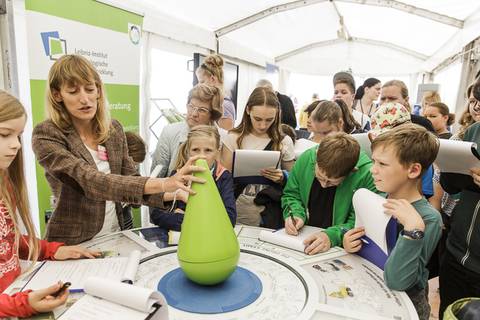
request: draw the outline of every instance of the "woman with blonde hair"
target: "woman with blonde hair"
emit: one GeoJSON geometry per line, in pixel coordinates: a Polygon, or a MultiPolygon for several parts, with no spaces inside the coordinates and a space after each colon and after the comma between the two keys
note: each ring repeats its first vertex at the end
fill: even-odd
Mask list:
{"type": "Polygon", "coordinates": [[[217,54],[211,54],[205,58],[204,62],[200,65],[196,71],[196,75],[199,83],[204,83],[208,85],[218,87],[221,91],[223,99],[222,108],[223,106],[223,113],[221,118],[217,120],[219,127],[225,130],[229,130],[233,128],[235,120],[236,110],[235,106],[229,95],[225,94],[224,89],[224,74],[223,70],[224,62],[223,58],[217,54]]]}
{"type": "Polygon", "coordinates": [[[78,55],[65,55],[56,61],[51,68],[48,76],[46,109],[50,118],[34,127],[32,143],[36,158],[44,169],[47,180],[57,201],[57,205],[47,226],[46,238],[71,244],[79,243],[96,237],[123,229],[124,225],[121,203],[145,204],[163,207],[163,193],[182,189],[188,192],[193,192],[187,185],[188,181],[196,181],[191,172],[204,170],[191,164],[196,159],[191,159],[175,176],[165,179],[142,177],[138,175],[135,164],[129,156],[125,134],[120,123],[109,117],[103,84],[98,73],[88,60],[78,55]]]}
{"type": "Polygon", "coordinates": [[[157,171],[156,177],[165,177],[170,176],[172,171],[176,169],[175,167],[179,146],[186,141],[189,131],[194,127],[198,125],[209,125],[214,126],[216,121],[222,116],[222,100],[221,91],[216,87],[205,84],[198,84],[189,91],[187,102],[187,114],[186,121],[170,124],[164,127],[160,136],[155,150],[152,156],[152,172],[157,171]]]}
{"type": "MultiPolygon", "coordinates": [[[[26,121],[26,113],[24,108],[16,98],[5,92],[0,90],[0,228],[0,292],[4,291],[22,272],[19,259],[32,261],[29,270],[33,268],[38,260],[64,260],[84,257],[93,258],[100,254],[77,246],[66,246],[59,242],[49,242],[37,239],[29,208],[24,171],[21,137],[26,121]],[[26,236],[20,231],[22,224],[26,230],[26,236]]],[[[6,294],[0,294],[0,318],[9,317],[27,317],[39,312],[45,312],[50,311],[66,302],[68,295],[67,291],[54,295],[61,287],[63,283],[59,282],[47,288],[34,291],[23,291],[10,296],[6,294]]]]}

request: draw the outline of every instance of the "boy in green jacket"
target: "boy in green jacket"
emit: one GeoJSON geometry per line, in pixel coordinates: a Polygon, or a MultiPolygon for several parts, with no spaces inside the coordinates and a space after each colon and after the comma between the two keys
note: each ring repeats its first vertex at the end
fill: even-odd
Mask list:
{"type": "Polygon", "coordinates": [[[290,174],[282,196],[282,206],[286,232],[293,235],[297,235],[299,230],[306,224],[326,229],[325,230],[309,237],[305,242],[305,253],[311,255],[328,250],[332,246],[342,245],[343,229],[350,229],[354,226],[355,218],[352,202],[353,192],[361,187],[376,191],[370,171],[371,161],[365,153],[361,151],[358,142],[348,134],[342,133],[337,133],[324,138],[319,145],[304,152],[296,162],[290,174]]]}
{"type": "MultiPolygon", "coordinates": [[[[432,164],[436,157],[439,149],[439,142],[437,138],[423,127],[413,124],[404,124],[379,135],[371,144],[373,165],[371,170],[376,187],[379,191],[387,193],[387,201],[384,205],[385,213],[394,217],[398,221],[397,230],[402,230],[399,234],[395,245],[384,266],[384,279],[387,286],[392,290],[405,291],[413,302],[420,320],[429,320],[430,310],[426,289],[428,285],[428,270],[426,266],[441,236],[441,216],[429,203],[419,190],[422,174],[432,164]]],[[[344,249],[348,252],[356,252],[360,250],[362,243],[359,238],[365,234],[363,228],[355,228],[346,233],[343,240],[344,249]]]]}

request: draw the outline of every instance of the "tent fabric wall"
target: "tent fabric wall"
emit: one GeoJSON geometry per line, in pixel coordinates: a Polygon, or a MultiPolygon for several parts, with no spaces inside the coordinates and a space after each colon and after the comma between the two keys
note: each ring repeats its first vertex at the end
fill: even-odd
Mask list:
{"type": "Polygon", "coordinates": [[[465,21],[464,28],[455,34],[450,38],[423,64],[422,69],[427,70],[432,70],[444,60],[453,55],[459,52],[470,42],[480,36],[480,9],[478,9],[470,15],[465,21]]]}
{"type": "Polygon", "coordinates": [[[231,61],[239,65],[239,79],[238,84],[237,109],[237,115],[235,123],[239,124],[245,108],[246,103],[250,94],[255,88],[258,80],[266,77],[265,69],[253,64],[243,61],[235,60],[231,61]]]}
{"type": "Polygon", "coordinates": [[[426,0],[422,1],[402,0],[391,2],[384,0],[373,1],[339,0],[330,1],[312,0],[303,2],[275,0],[245,3],[239,0],[234,1],[206,0],[201,2],[165,0],[160,3],[153,0],[144,0],[139,4],[146,8],[146,28],[182,41],[199,44],[204,47],[215,50],[215,33],[220,41],[219,52],[233,57],[239,57],[237,52],[245,51],[240,58],[262,66],[258,58],[264,56],[267,62],[303,47],[309,48],[297,58],[293,57],[276,62],[280,67],[296,72],[325,75],[331,74],[333,69],[347,69],[351,67],[354,73],[377,75],[395,74],[400,68],[403,74],[429,72],[449,56],[462,50],[465,45],[477,37],[480,26],[480,13],[478,1],[474,0],[455,1],[451,0],[426,0]],[[316,50],[314,43],[343,39],[346,43],[316,50]],[[170,16],[174,23],[150,24],[151,16],[170,16]],[[175,28],[181,21],[197,27],[189,30],[190,36],[175,28]],[[410,10],[399,10],[400,6],[410,6],[410,10]],[[196,28],[202,29],[202,35],[197,37],[196,28]],[[319,53],[323,53],[319,59],[314,59],[319,53]],[[377,63],[383,59],[384,64],[377,63]]]}
{"type": "Polygon", "coordinates": [[[167,38],[208,49],[212,50],[216,50],[216,42],[215,35],[211,32],[201,27],[172,17],[165,14],[159,13],[158,12],[153,14],[149,14],[144,17],[143,30],[167,38]]]}

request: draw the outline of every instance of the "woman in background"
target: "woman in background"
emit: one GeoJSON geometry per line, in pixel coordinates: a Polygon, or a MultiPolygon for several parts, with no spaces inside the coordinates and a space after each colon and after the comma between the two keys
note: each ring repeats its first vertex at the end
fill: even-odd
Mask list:
{"type": "Polygon", "coordinates": [[[204,61],[195,72],[199,83],[204,83],[219,88],[223,98],[223,113],[221,118],[217,120],[218,126],[227,131],[233,128],[235,120],[236,111],[235,106],[229,95],[225,94],[224,85],[224,74],[223,70],[224,60],[219,54],[213,54],[206,57],[204,61]]]}
{"type": "Polygon", "coordinates": [[[441,102],[435,102],[430,104],[426,107],[424,111],[424,115],[432,124],[438,137],[444,139],[449,139],[452,135],[447,128],[454,123],[455,114],[450,113],[447,105],[441,102]]]}
{"type": "Polygon", "coordinates": [[[189,131],[194,127],[198,125],[214,125],[217,120],[222,116],[222,98],[221,91],[217,87],[204,84],[198,84],[189,91],[187,101],[187,116],[185,121],[169,124],[164,127],[161,133],[155,150],[152,156],[151,170],[156,177],[166,177],[170,176],[172,171],[176,169],[175,165],[176,163],[179,146],[186,141],[189,131]]]}
{"type": "Polygon", "coordinates": [[[364,82],[357,90],[355,96],[354,109],[366,115],[370,118],[376,110],[378,105],[376,103],[380,95],[381,89],[381,83],[379,79],[373,78],[367,78],[364,82]]]}

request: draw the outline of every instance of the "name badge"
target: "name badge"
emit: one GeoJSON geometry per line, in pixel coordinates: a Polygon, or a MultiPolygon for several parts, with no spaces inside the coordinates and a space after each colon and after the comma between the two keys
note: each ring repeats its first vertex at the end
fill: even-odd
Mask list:
{"type": "Polygon", "coordinates": [[[98,145],[97,150],[97,154],[99,159],[103,161],[108,161],[108,156],[106,148],[104,146],[98,145]]]}

